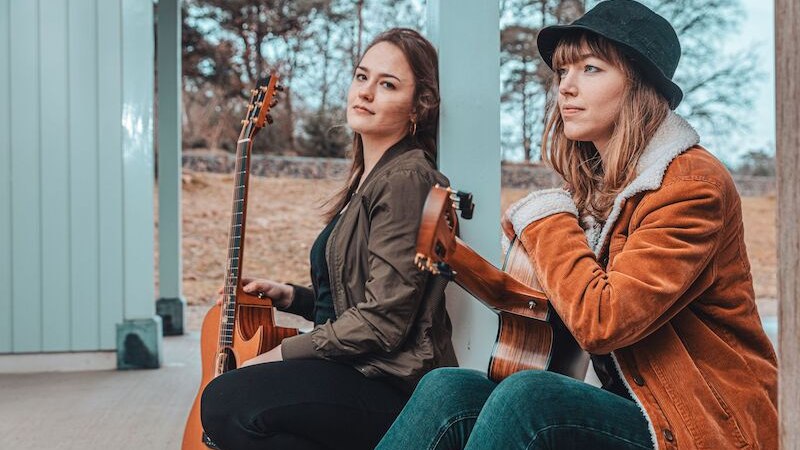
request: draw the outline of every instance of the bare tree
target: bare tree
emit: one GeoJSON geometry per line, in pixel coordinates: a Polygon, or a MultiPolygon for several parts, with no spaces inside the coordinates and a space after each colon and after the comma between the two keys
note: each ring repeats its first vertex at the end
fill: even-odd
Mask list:
{"type": "MultiPolygon", "coordinates": [[[[504,0],[501,4],[501,12],[503,25],[501,29],[501,75],[503,115],[517,116],[518,134],[505,129],[503,147],[518,147],[521,143],[523,160],[528,161],[538,157],[538,137],[543,129],[545,97],[546,90],[552,73],[539,56],[536,39],[540,30],[548,25],[569,22],[583,14],[583,2],[576,0],[504,0]]],[[[502,126],[508,128],[512,120],[502,120],[502,126]]]]}
{"type": "Polygon", "coordinates": [[[728,148],[730,141],[746,137],[750,128],[748,115],[753,106],[755,90],[751,88],[765,75],[758,67],[759,60],[755,47],[742,52],[733,54],[725,54],[725,45],[741,24],[743,13],[740,0],[643,0],[643,2],[667,18],[674,26],[681,42],[682,56],[675,79],[686,95],[678,111],[700,130],[704,141],[712,150],[728,148]]]}
{"type": "MultiPolygon", "coordinates": [[[[744,135],[749,130],[747,114],[754,102],[754,90],[750,88],[764,75],[758,68],[758,59],[754,49],[730,55],[725,53],[725,44],[741,21],[742,13],[740,0],[640,0],[673,23],[682,45],[682,58],[675,79],[686,95],[678,111],[700,130],[706,141],[717,147],[744,135]]],[[[584,13],[585,8],[595,6],[599,1],[588,2],[579,0],[502,0],[502,64],[504,114],[517,116],[518,120],[502,120],[504,154],[509,154],[508,148],[521,148],[524,159],[530,161],[539,146],[531,144],[532,136],[541,133],[544,114],[544,95],[551,72],[541,64],[535,49],[535,41],[538,30],[547,25],[570,22],[584,13]],[[519,123],[520,131],[515,133],[507,128],[519,123]]]]}

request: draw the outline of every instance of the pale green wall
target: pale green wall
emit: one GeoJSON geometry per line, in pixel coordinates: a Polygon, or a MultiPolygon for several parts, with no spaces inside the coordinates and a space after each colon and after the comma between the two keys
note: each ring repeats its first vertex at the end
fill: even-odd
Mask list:
{"type": "MultiPolygon", "coordinates": [[[[500,166],[499,5],[497,1],[475,0],[429,0],[426,32],[438,48],[439,56],[441,100],[439,150],[440,170],[448,176],[453,187],[473,193],[476,206],[474,219],[461,221],[461,237],[479,253],[499,267],[500,263],[500,166]]],[[[452,283],[447,290],[447,307],[453,322],[453,340],[461,366],[485,371],[497,331],[498,316],[452,283]]]]}
{"type": "Polygon", "coordinates": [[[0,353],[115,349],[116,342],[115,325],[123,320],[154,316],[153,257],[153,9],[151,0],[0,0],[0,353]]]}

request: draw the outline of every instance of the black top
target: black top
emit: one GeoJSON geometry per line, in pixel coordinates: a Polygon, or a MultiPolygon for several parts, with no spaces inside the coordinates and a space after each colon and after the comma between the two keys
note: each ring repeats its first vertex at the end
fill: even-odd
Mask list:
{"type": "Polygon", "coordinates": [[[631,401],[633,400],[618,372],[614,366],[615,364],[610,354],[604,355],[590,355],[595,371],[602,384],[602,389],[611,392],[631,401]]]}
{"type": "Polygon", "coordinates": [[[312,246],[310,253],[311,277],[315,293],[314,309],[313,316],[315,325],[323,324],[329,320],[332,322],[336,320],[336,314],[334,309],[327,261],[326,256],[326,249],[329,238],[341,214],[337,214],[327,226],[322,231],[317,238],[312,246]]]}

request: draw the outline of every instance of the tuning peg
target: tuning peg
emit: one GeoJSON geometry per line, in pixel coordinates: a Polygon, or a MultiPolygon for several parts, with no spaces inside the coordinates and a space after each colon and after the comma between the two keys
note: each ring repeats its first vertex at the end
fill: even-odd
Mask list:
{"type": "Polygon", "coordinates": [[[280,92],[283,92],[285,89],[283,85],[276,84],[275,87],[276,90],[280,92]]]}
{"type": "Polygon", "coordinates": [[[254,95],[259,91],[255,89],[251,89],[250,92],[251,95],[254,95]]]}
{"type": "Polygon", "coordinates": [[[266,115],[266,120],[268,124],[272,124],[274,121],[273,117],[269,114],[266,115]]]}
{"type": "Polygon", "coordinates": [[[436,266],[437,270],[437,275],[440,275],[449,280],[454,280],[457,272],[453,270],[446,264],[442,262],[438,262],[436,266]]]}
{"type": "Polygon", "coordinates": [[[248,124],[249,121],[247,120],[241,120],[241,124],[244,125],[248,124]]]}
{"type": "Polygon", "coordinates": [[[451,200],[457,203],[456,208],[460,210],[461,217],[468,220],[472,218],[474,210],[473,196],[471,193],[448,189],[451,193],[451,200]]]}
{"type": "Polygon", "coordinates": [[[270,102],[270,105],[268,106],[272,107],[276,106],[278,104],[278,100],[279,99],[275,98],[270,102]]]}

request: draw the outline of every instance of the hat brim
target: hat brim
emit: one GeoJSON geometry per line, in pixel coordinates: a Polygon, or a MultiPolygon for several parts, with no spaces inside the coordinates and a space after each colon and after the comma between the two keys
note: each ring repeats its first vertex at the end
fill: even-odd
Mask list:
{"type": "Polygon", "coordinates": [[[646,57],[635,49],[591,27],[578,24],[555,25],[542,28],[537,37],[537,47],[544,62],[553,70],[552,60],[554,52],[559,42],[564,36],[577,30],[590,32],[601,36],[617,45],[625,55],[629,57],[637,68],[642,72],[644,76],[668,101],[671,109],[677,108],[683,97],[683,93],[679,86],[668,77],[654,64],[646,57]]]}

